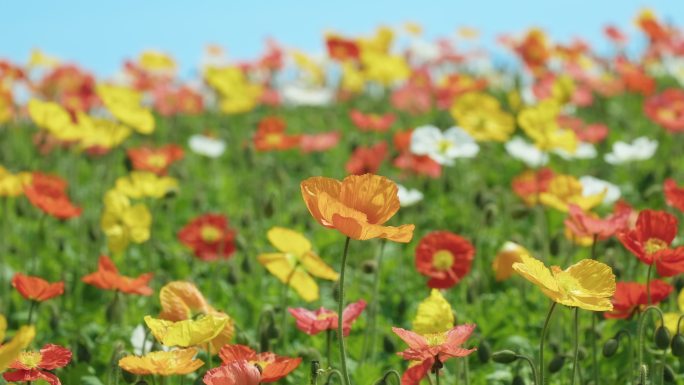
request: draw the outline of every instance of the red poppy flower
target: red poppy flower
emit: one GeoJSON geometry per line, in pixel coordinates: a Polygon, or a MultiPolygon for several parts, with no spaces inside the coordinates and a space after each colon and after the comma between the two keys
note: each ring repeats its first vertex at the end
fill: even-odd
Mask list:
{"type": "Polygon", "coordinates": [[[203,378],[203,382],[207,385],[258,385],[261,380],[261,374],[258,367],[244,360],[240,361],[235,361],[215,368],[208,371],[203,378]]]}
{"type": "Polygon", "coordinates": [[[446,332],[427,335],[421,335],[411,331],[399,328],[393,327],[392,331],[396,334],[408,345],[408,349],[398,353],[398,355],[407,360],[420,362],[405,371],[402,377],[402,385],[418,385],[421,379],[425,377],[433,366],[437,361],[441,364],[450,358],[463,357],[467,356],[477,350],[475,349],[466,349],[461,346],[466,342],[477,325],[471,324],[456,326],[446,332]]]}
{"type": "Polygon", "coordinates": [[[387,155],[388,150],[386,142],[380,142],[370,147],[366,147],[360,146],[355,149],[345,167],[346,171],[350,174],[357,175],[361,175],[369,173],[374,174],[378,171],[383,161],[387,155]]]}
{"type": "Polygon", "coordinates": [[[616,60],[616,69],[627,89],[627,90],[640,93],[645,96],[652,94],[655,91],[656,83],[654,79],[648,75],[642,66],[632,63],[621,57],[616,60]]]}
{"type": "Polygon", "coordinates": [[[417,87],[409,82],[400,87],[396,88],[392,93],[390,101],[393,107],[399,110],[415,115],[426,113],[432,109],[433,98],[430,89],[425,87],[417,87]]]}
{"type": "Polygon", "coordinates": [[[150,273],[143,274],[135,278],[127,277],[119,274],[118,270],[109,257],[105,256],[99,257],[98,271],[85,276],[81,279],[85,283],[106,290],[114,290],[129,294],[136,294],[146,296],[152,295],[153,291],[148,285],[154,274],[150,273]]]}
{"type": "Polygon", "coordinates": [[[443,79],[439,84],[435,92],[436,103],[438,108],[443,109],[447,109],[451,108],[457,98],[465,93],[484,90],[487,86],[487,81],[484,79],[477,79],[468,75],[460,74],[452,74],[443,79]]]}
{"type": "Polygon", "coordinates": [[[663,92],[652,96],[645,100],[644,105],[644,111],[647,116],[656,123],[662,126],[668,131],[672,133],[680,132],[684,132],[684,91],[679,89],[668,89],[663,92]]]}
{"type": "Polygon", "coordinates": [[[28,382],[40,380],[44,380],[53,385],[60,385],[61,383],[58,377],[48,371],[66,366],[71,361],[72,355],[71,350],[58,345],[48,344],[43,346],[39,352],[22,352],[16,361],[10,365],[10,368],[17,369],[3,374],[4,379],[9,382],[28,382]]]}
{"type": "Polygon", "coordinates": [[[667,204],[678,209],[679,210],[684,212],[684,187],[678,187],[676,183],[673,179],[667,179],[664,183],[664,192],[667,204]]]}
{"type": "MultiPolygon", "coordinates": [[[[321,307],[317,310],[313,311],[303,308],[288,308],[289,313],[296,319],[297,327],[303,332],[310,335],[315,335],[326,330],[337,330],[338,316],[336,312],[321,307]]],[[[358,318],[367,305],[363,299],[346,306],[343,312],[343,332],[344,336],[348,336],[350,332],[352,323],[358,318]]]]}
{"type": "Polygon", "coordinates": [[[396,133],[393,138],[394,145],[396,149],[400,154],[393,162],[394,166],[400,169],[412,172],[416,174],[428,176],[432,178],[440,178],[442,168],[440,164],[436,162],[427,155],[415,155],[410,152],[410,147],[411,137],[413,130],[404,130],[396,133]]]}
{"type": "Polygon", "coordinates": [[[51,283],[39,277],[25,275],[17,272],[13,277],[11,282],[13,286],[25,299],[40,302],[42,302],[61,295],[64,293],[64,282],[51,283]]]}
{"type": "Polygon", "coordinates": [[[536,171],[528,170],[515,177],[512,182],[512,188],[514,192],[518,196],[529,205],[533,205],[538,203],[539,197],[540,194],[547,191],[550,183],[555,174],[550,168],[542,168],[536,171]]]}
{"type": "Polygon", "coordinates": [[[316,152],[323,152],[335,147],[339,143],[341,136],[340,132],[334,131],[315,134],[305,134],[300,137],[300,143],[299,141],[300,150],[305,153],[316,152]]]}
{"type": "Polygon", "coordinates": [[[248,346],[235,344],[236,345],[226,345],[220,350],[219,355],[223,362],[223,365],[238,361],[246,361],[251,364],[255,364],[259,366],[261,373],[261,383],[266,383],[278,381],[286,376],[291,372],[298,367],[302,360],[301,358],[292,358],[281,356],[268,352],[257,353],[248,346]]]}
{"type": "Polygon", "coordinates": [[[416,249],[416,255],[415,264],[418,272],[430,278],[427,284],[431,288],[445,289],[453,286],[457,283],[470,271],[475,251],[473,245],[467,240],[456,234],[445,231],[435,231],[428,234],[421,239],[416,249]]]}
{"type": "Polygon", "coordinates": [[[627,43],[627,37],[621,30],[616,27],[612,25],[609,25],[604,28],[604,34],[614,43],[619,45],[623,45],[627,43]]]}
{"type": "Polygon", "coordinates": [[[163,116],[169,116],[182,114],[185,115],[197,115],[203,111],[203,101],[201,95],[187,86],[183,86],[178,88],[174,88],[169,85],[164,85],[154,89],[152,95],[154,99],[154,109],[163,116]]]}
{"type": "Polygon", "coordinates": [[[656,280],[650,281],[650,301],[648,301],[647,294],[646,285],[635,282],[617,282],[616,287],[616,291],[612,300],[613,306],[613,311],[604,313],[605,318],[613,318],[626,319],[632,317],[632,315],[643,310],[649,303],[653,304],[657,304],[664,300],[673,291],[673,287],[664,281],[656,280]]]}
{"type": "Polygon", "coordinates": [[[141,147],[129,149],[127,152],[128,158],[130,159],[133,169],[152,172],[158,175],[165,175],[170,165],[184,157],[184,152],[182,148],[174,144],[170,144],[158,148],[148,147],[141,147]]]}
{"type": "Polygon", "coordinates": [[[282,118],[276,117],[264,117],[259,123],[257,131],[254,137],[254,145],[257,151],[284,150],[290,149],[299,146],[300,136],[296,135],[294,136],[285,134],[286,123],[282,118]]]}
{"type": "Polygon", "coordinates": [[[192,249],[196,257],[202,260],[215,260],[219,258],[229,258],[235,250],[235,231],[228,227],[228,220],[224,215],[210,214],[205,214],[194,219],[179,231],[178,236],[180,242],[192,249]]]}
{"type": "Polygon", "coordinates": [[[643,262],[649,265],[655,265],[660,276],[669,277],[684,272],[684,246],[673,249],[669,247],[678,232],[678,220],[672,215],[664,211],[644,210],[639,213],[635,228],[617,233],[617,237],[625,247],[643,262]]]}
{"type": "Polygon", "coordinates": [[[629,225],[629,218],[631,214],[631,209],[627,209],[619,208],[612,214],[603,219],[599,218],[592,213],[585,212],[577,205],[571,204],[569,207],[569,216],[565,219],[565,224],[575,236],[582,237],[592,237],[596,236],[598,240],[605,240],[620,231],[626,230],[629,225]]]}
{"type": "Polygon", "coordinates": [[[80,216],[82,209],[73,205],[66,193],[67,182],[56,176],[51,176],[36,172],[33,174],[31,183],[24,188],[25,195],[34,206],[40,209],[47,214],[55,217],[59,219],[67,219],[80,216]]]}
{"type": "Polygon", "coordinates": [[[594,144],[602,142],[607,137],[609,130],[607,126],[603,124],[587,124],[579,118],[568,116],[559,116],[557,120],[559,125],[563,128],[571,129],[580,141],[594,144]]]}
{"type": "Polygon", "coordinates": [[[353,60],[358,60],[360,53],[360,48],[356,41],[336,36],[328,36],[326,39],[326,45],[329,56],[333,59],[340,61],[353,60]]]}
{"type": "Polygon", "coordinates": [[[386,132],[392,125],[396,119],[395,115],[390,113],[382,115],[376,114],[365,114],[354,108],[350,113],[350,117],[354,125],[362,131],[386,132]]]}

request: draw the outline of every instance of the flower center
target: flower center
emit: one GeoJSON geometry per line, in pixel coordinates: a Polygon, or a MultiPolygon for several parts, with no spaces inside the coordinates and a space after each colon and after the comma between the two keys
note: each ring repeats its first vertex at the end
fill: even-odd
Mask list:
{"type": "Polygon", "coordinates": [[[655,238],[652,238],[648,239],[644,247],[645,250],[647,254],[654,254],[658,252],[667,248],[668,246],[666,242],[660,239],[655,238]]]}
{"type": "Polygon", "coordinates": [[[265,141],[270,145],[277,145],[281,143],[282,139],[282,135],[280,134],[267,134],[265,138],[265,141]]]}
{"type": "Polygon", "coordinates": [[[204,225],[206,226],[202,226],[200,233],[201,239],[206,242],[216,242],[222,236],[222,231],[218,228],[214,226],[208,225],[204,225]]]}
{"type": "Polygon", "coordinates": [[[454,259],[454,255],[450,251],[446,250],[438,250],[433,256],[433,260],[432,262],[433,266],[438,270],[442,271],[447,270],[453,265],[454,259]]]}
{"type": "Polygon", "coordinates": [[[446,139],[440,139],[437,144],[437,148],[439,153],[444,153],[448,151],[454,144],[450,141],[446,139]]]}
{"type": "Polygon", "coordinates": [[[319,320],[324,320],[335,317],[336,315],[336,313],[332,312],[324,312],[322,313],[317,315],[316,319],[319,320]]]}
{"type": "Polygon", "coordinates": [[[17,360],[23,365],[29,368],[37,368],[42,360],[42,356],[40,352],[21,352],[17,360]]]}
{"type": "Polygon", "coordinates": [[[148,157],[148,164],[154,167],[164,167],[167,163],[167,159],[165,155],[161,154],[155,154],[148,157]]]}
{"type": "Polygon", "coordinates": [[[427,334],[423,335],[427,341],[428,345],[432,347],[441,345],[442,344],[446,341],[446,333],[429,333],[431,334],[427,334]]]}

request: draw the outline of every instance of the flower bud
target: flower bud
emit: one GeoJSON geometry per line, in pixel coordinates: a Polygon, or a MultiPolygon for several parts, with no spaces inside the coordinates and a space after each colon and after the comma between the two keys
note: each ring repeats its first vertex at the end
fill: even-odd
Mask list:
{"type": "Polygon", "coordinates": [[[374,274],[377,269],[377,263],[373,260],[367,260],[362,263],[361,268],[362,266],[362,271],[367,274],[374,274]]]}
{"type": "Polygon", "coordinates": [[[565,360],[565,356],[559,354],[554,357],[549,364],[548,369],[549,373],[555,373],[561,370],[564,364],[565,360]]]}
{"type": "Polygon", "coordinates": [[[671,349],[674,356],[679,358],[683,358],[684,356],[684,337],[681,333],[677,333],[673,338],[671,344],[671,349]]]}
{"type": "Polygon", "coordinates": [[[506,364],[511,363],[517,360],[518,356],[516,352],[509,350],[501,350],[503,351],[498,351],[493,353],[491,357],[494,362],[506,364]]]}
{"type": "Polygon", "coordinates": [[[664,350],[669,347],[670,343],[671,336],[668,329],[663,326],[659,326],[656,330],[654,338],[655,344],[657,348],[664,350]]]}
{"type": "Polygon", "coordinates": [[[605,342],[602,352],[603,352],[603,356],[608,358],[614,356],[617,351],[619,347],[619,342],[616,338],[611,338],[605,342]]]}

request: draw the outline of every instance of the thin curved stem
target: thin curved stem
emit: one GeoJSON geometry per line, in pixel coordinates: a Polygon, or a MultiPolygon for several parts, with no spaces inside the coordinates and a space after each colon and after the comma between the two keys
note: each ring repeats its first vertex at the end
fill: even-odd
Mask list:
{"type": "Polygon", "coordinates": [[[351,383],[346,363],[346,350],[344,341],[343,330],[344,293],[344,286],[346,263],[349,245],[351,237],[347,237],[345,242],[340,271],[339,289],[338,308],[338,325],[337,332],[340,355],[341,367],[341,376],[343,385],[351,385],[351,383]]]}
{"type": "Polygon", "coordinates": [[[577,372],[579,364],[578,359],[579,361],[579,307],[575,307],[574,310],[574,354],[572,375],[570,384],[573,385],[575,384],[575,379],[577,375],[577,372]]]}
{"type": "Polygon", "coordinates": [[[529,365],[532,372],[533,382],[534,385],[538,385],[537,380],[538,382],[538,375],[536,367],[534,363],[531,358],[525,355],[521,355],[519,354],[515,356],[519,359],[522,359],[526,361],[529,365]]]}
{"type": "Polygon", "coordinates": [[[332,367],[332,356],[331,352],[332,344],[332,330],[328,329],[327,331],[326,329],[326,357],[327,361],[326,363],[328,368],[332,367]]]}
{"type": "Polygon", "coordinates": [[[547,314],[542,331],[540,343],[539,356],[539,376],[538,385],[544,385],[544,344],[548,330],[548,326],[552,315],[554,311],[557,304],[556,302],[552,302],[552,304],[547,314]]]}
{"type": "Polygon", "coordinates": [[[365,331],[364,342],[362,351],[361,360],[364,362],[368,355],[373,356],[375,343],[375,338],[377,329],[376,324],[378,309],[381,268],[382,258],[383,258],[386,241],[384,238],[380,245],[380,249],[375,260],[375,269],[373,279],[371,301],[368,317],[368,326],[365,331]]]}
{"type": "Polygon", "coordinates": [[[393,375],[396,379],[397,380],[397,384],[401,385],[401,376],[396,370],[390,369],[382,376],[379,380],[375,381],[373,385],[378,385],[386,383],[386,381],[389,377],[393,375]]]}
{"type": "Polygon", "coordinates": [[[664,325],[664,319],[662,311],[658,307],[654,306],[648,306],[640,316],[638,322],[638,326],[637,330],[638,336],[638,364],[641,371],[644,366],[644,328],[645,319],[650,311],[653,310],[657,312],[660,316],[661,324],[664,325]]]}

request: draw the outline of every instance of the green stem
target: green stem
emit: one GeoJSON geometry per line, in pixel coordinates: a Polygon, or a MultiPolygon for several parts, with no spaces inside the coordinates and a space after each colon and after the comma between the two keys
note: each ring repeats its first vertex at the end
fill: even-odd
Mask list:
{"type": "Polygon", "coordinates": [[[435,383],[436,385],[440,385],[440,379],[439,370],[437,370],[439,369],[435,370],[434,375],[435,373],[435,383]]]}
{"type": "Polygon", "coordinates": [[[553,302],[547,314],[542,331],[540,343],[539,354],[539,364],[538,362],[539,370],[539,380],[536,382],[540,385],[544,385],[544,344],[548,330],[548,326],[552,315],[555,309],[557,302],[553,302]]]}
{"type": "Polygon", "coordinates": [[[285,283],[280,302],[281,306],[281,328],[280,341],[285,344],[287,340],[287,309],[289,289],[290,284],[291,280],[295,273],[298,267],[299,263],[297,260],[292,270],[288,276],[285,283]]]}
{"type": "Polygon", "coordinates": [[[379,381],[378,379],[374,384],[374,385],[378,385],[382,383],[385,384],[387,379],[391,376],[392,376],[396,377],[397,383],[399,385],[401,384],[401,375],[395,370],[388,370],[379,381]]]}
{"type": "Polygon", "coordinates": [[[662,311],[658,307],[652,306],[648,306],[640,316],[638,322],[638,326],[637,330],[638,336],[638,363],[640,372],[644,366],[644,328],[645,319],[647,316],[649,311],[652,310],[656,311],[660,316],[661,321],[661,325],[664,325],[664,319],[662,311]]]}
{"type": "Polygon", "coordinates": [[[536,367],[534,363],[531,358],[525,355],[517,355],[517,358],[525,360],[529,365],[532,373],[533,383],[534,385],[538,385],[537,380],[538,382],[538,375],[536,367]]]}
{"type": "Polygon", "coordinates": [[[651,301],[650,282],[653,264],[650,264],[647,271],[646,287],[647,295],[647,305],[649,306],[651,305],[651,301]]]}
{"type": "Polygon", "coordinates": [[[463,358],[464,364],[463,363],[464,368],[464,379],[465,385],[469,385],[469,363],[468,356],[467,356],[463,358]]]}
{"type": "Polygon", "coordinates": [[[331,349],[332,347],[332,330],[328,329],[327,331],[326,329],[326,351],[327,367],[330,368],[332,367],[331,349]]]}
{"type": "Polygon", "coordinates": [[[373,279],[373,288],[372,290],[370,307],[368,315],[368,326],[365,331],[363,348],[362,351],[361,361],[365,361],[368,355],[373,355],[374,351],[376,331],[376,319],[378,311],[379,293],[381,266],[386,240],[381,241],[380,249],[375,260],[375,269],[373,279]]]}
{"type": "Polygon", "coordinates": [[[599,377],[598,354],[597,342],[596,323],[596,314],[592,312],[591,316],[592,322],[591,326],[592,344],[592,349],[593,371],[594,385],[599,385],[599,377]]]}
{"type": "Polygon", "coordinates": [[[29,311],[28,315],[28,319],[27,323],[30,325],[32,325],[32,320],[35,308],[39,305],[38,304],[37,302],[32,300],[30,303],[29,311]]]}
{"type": "Polygon", "coordinates": [[[340,272],[338,307],[338,325],[337,332],[340,355],[342,379],[343,385],[351,385],[351,383],[346,363],[346,350],[344,341],[343,330],[344,293],[344,285],[346,263],[349,245],[351,237],[347,237],[345,242],[341,265],[340,272]]]}
{"type": "Polygon", "coordinates": [[[574,354],[572,375],[570,384],[573,385],[575,384],[575,380],[577,376],[577,372],[579,365],[579,332],[579,307],[575,307],[574,310],[574,354]]]}

